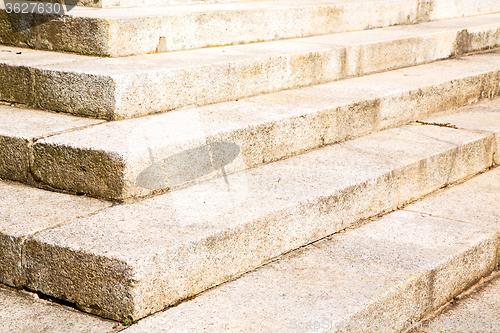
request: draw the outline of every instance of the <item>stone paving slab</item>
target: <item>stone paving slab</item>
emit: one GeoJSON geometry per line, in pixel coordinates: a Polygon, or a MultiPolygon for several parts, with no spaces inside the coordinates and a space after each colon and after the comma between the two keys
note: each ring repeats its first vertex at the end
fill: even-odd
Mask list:
{"type": "Polygon", "coordinates": [[[19,107],[13,107],[7,104],[0,104],[0,177],[23,182],[28,180],[30,149],[32,143],[39,139],[101,123],[104,121],[85,118],[80,118],[65,114],[59,114],[19,107]]]}
{"type": "MultiPolygon", "coordinates": [[[[491,97],[500,94],[500,59],[498,51],[334,82],[327,84],[276,93],[230,102],[98,125],[83,130],[42,139],[34,143],[31,171],[40,181],[53,187],[119,200],[146,195],[189,185],[295,155],[311,149],[357,137],[412,121],[422,119],[436,112],[467,105],[484,97],[491,97]]],[[[483,126],[488,126],[488,115],[480,119],[483,126]]],[[[497,132],[499,128],[489,128],[497,132]]]]}
{"type": "Polygon", "coordinates": [[[0,99],[22,103],[39,108],[109,119],[120,119],[167,111],[187,106],[202,105],[234,100],[250,96],[322,83],[345,78],[352,75],[362,75],[447,58],[454,55],[496,47],[500,44],[500,13],[478,17],[462,18],[455,21],[425,23],[417,25],[385,28],[381,29],[260,43],[117,58],[95,58],[69,54],[56,56],[64,59],[55,64],[53,59],[55,53],[4,46],[0,47],[0,76],[7,84],[0,86],[0,99]]]}
{"type": "Polygon", "coordinates": [[[498,235],[492,230],[450,220],[424,216],[418,213],[398,211],[359,228],[338,234],[283,256],[276,261],[223,285],[217,287],[179,305],[149,317],[124,331],[128,333],[151,332],[313,332],[317,331],[346,332],[399,332],[398,326],[417,321],[437,307],[443,304],[491,271],[495,264],[495,252],[498,245],[498,235]],[[377,322],[386,326],[381,329],[369,329],[377,322]],[[358,323],[338,330],[334,327],[358,323]]]}
{"type": "Polygon", "coordinates": [[[79,219],[37,234],[25,242],[25,270],[28,288],[76,303],[81,309],[115,319],[140,318],[212,286],[230,279],[254,268],[281,254],[343,229],[360,220],[389,210],[491,166],[493,151],[493,134],[414,124],[377,133],[242,172],[236,173],[144,200],[111,208],[86,218],[79,219]]]}
{"type": "Polygon", "coordinates": [[[110,333],[117,332],[124,327],[115,322],[80,312],[71,308],[52,303],[38,298],[36,294],[0,288],[0,317],[2,321],[0,332],[5,333],[36,333],[46,332],[69,333],[110,333]]]}

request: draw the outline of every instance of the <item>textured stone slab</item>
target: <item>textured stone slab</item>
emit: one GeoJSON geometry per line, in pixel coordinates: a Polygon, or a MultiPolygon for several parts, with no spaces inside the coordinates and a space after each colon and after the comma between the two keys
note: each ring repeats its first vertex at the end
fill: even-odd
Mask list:
{"type": "Polygon", "coordinates": [[[268,41],[350,31],[412,23],[417,19],[417,1],[399,0],[352,1],[326,0],[304,2],[299,0],[282,0],[203,5],[194,5],[111,9],[99,10],[74,8],[63,17],[49,17],[42,15],[20,17],[0,11],[0,42],[16,46],[25,45],[34,48],[78,52],[86,54],[121,56],[225,45],[268,41]],[[45,20],[44,29],[37,28],[45,20]],[[53,34],[54,29],[60,33],[53,34]]]}
{"type": "Polygon", "coordinates": [[[500,307],[500,274],[496,271],[492,276],[486,279],[473,289],[460,296],[458,300],[453,304],[449,304],[442,309],[435,315],[423,322],[423,329],[411,331],[413,333],[437,333],[455,331],[466,333],[496,332],[500,331],[500,317],[498,310],[500,307]]]}
{"type": "Polygon", "coordinates": [[[445,124],[449,124],[458,128],[490,132],[494,134],[494,159],[496,164],[500,164],[500,99],[493,99],[470,107],[464,108],[462,112],[456,113],[449,113],[430,117],[425,121],[429,123],[445,124]]]}
{"type": "Polygon", "coordinates": [[[430,196],[407,208],[409,209],[427,214],[448,218],[491,228],[500,229],[500,169],[499,167],[473,178],[462,184],[454,186],[450,188],[430,196]]]}
{"type": "Polygon", "coordinates": [[[25,272],[29,288],[77,303],[82,309],[111,318],[140,318],[184,298],[250,270],[281,254],[350,226],[357,221],[380,213],[422,196],[450,183],[491,166],[493,134],[477,133],[434,126],[408,125],[388,130],[242,172],[232,174],[135,203],[125,204],[35,235],[25,245],[25,272]]]}
{"type": "Polygon", "coordinates": [[[424,216],[417,213],[398,211],[354,230],[349,230],[290,253],[269,264],[228,283],[221,285],[179,305],[142,320],[124,333],[155,332],[290,332],[336,331],[335,325],[366,322],[340,331],[343,332],[397,332],[402,330],[388,328],[419,320],[485,275],[492,271],[495,261],[495,252],[498,245],[497,235],[492,230],[454,221],[424,216]],[[389,326],[384,329],[373,330],[367,327],[378,322],[389,326]]]}
{"type": "MultiPolygon", "coordinates": [[[[499,69],[500,58],[496,52],[435,63],[314,86],[214,105],[187,109],[141,118],[103,124],[79,131],[50,137],[36,142],[33,147],[34,161],[31,172],[41,181],[54,187],[120,200],[180,187],[287,157],[318,147],[356,137],[418,119],[439,111],[456,108],[500,93],[499,69]]],[[[486,127],[488,118],[482,118],[486,127]]]]}
{"type": "Polygon", "coordinates": [[[34,51],[18,54],[26,49],[0,46],[0,76],[10,83],[0,87],[0,99],[21,102],[41,108],[109,119],[119,119],[166,111],[190,105],[202,105],[239,99],[244,97],[327,82],[353,75],[360,75],[447,58],[453,55],[495,47],[500,41],[500,13],[481,17],[459,19],[448,27],[441,22],[433,22],[420,25],[387,28],[383,29],[261,43],[118,58],[96,58],[77,56],[70,54],[63,61],[53,64],[53,52],[34,51]],[[32,64],[33,53],[36,57],[38,64],[32,64]]]}
{"type": "Polygon", "coordinates": [[[23,182],[27,181],[29,169],[29,150],[32,143],[38,139],[100,123],[103,121],[92,119],[78,118],[73,116],[33,110],[17,107],[12,107],[6,104],[0,104],[0,178],[9,179],[23,182]]]}
{"type": "Polygon", "coordinates": [[[22,333],[37,332],[81,333],[106,333],[117,332],[119,328],[123,328],[116,323],[111,321],[87,314],[79,312],[73,309],[55,304],[39,299],[35,294],[13,291],[0,288],[0,318],[2,318],[2,323],[1,332],[18,332],[22,333]]]}
{"type": "Polygon", "coordinates": [[[0,282],[11,286],[20,287],[26,283],[25,276],[23,272],[22,253],[23,244],[27,238],[41,231],[59,226],[73,219],[91,214],[110,206],[109,203],[93,199],[46,191],[8,182],[0,181],[0,282]]]}
{"type": "MultiPolygon", "coordinates": [[[[50,20],[50,29],[37,29],[41,19],[31,21],[35,27],[28,29],[30,23],[23,21],[22,27],[4,29],[0,30],[0,38],[4,44],[60,51],[71,51],[86,54],[118,56],[124,56],[228,45],[242,44],[321,35],[386,27],[416,22],[417,11],[414,1],[400,0],[337,3],[331,4],[323,2],[318,4],[302,2],[296,0],[267,3],[233,4],[218,5],[210,9],[206,5],[198,6],[119,9],[97,11],[93,10],[74,10],[63,18],[50,20]],[[52,30],[58,30],[59,34],[51,34],[52,30]],[[83,32],[75,35],[74,30],[83,32]]],[[[458,36],[457,41],[467,42],[470,37],[466,32],[458,36]]],[[[463,22],[476,22],[478,18],[472,18],[463,22]]],[[[459,14],[448,18],[460,18],[465,15],[459,14]]],[[[9,22],[12,26],[13,19],[9,15],[9,22]]],[[[428,46],[439,45],[431,42],[428,46]]]]}

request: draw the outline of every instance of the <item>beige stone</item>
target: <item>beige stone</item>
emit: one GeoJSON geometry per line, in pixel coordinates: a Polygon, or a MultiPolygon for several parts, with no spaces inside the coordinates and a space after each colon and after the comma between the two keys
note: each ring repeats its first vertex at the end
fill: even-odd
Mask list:
{"type": "Polygon", "coordinates": [[[442,333],[454,330],[465,333],[488,332],[497,332],[500,328],[500,320],[497,309],[500,308],[500,300],[498,296],[500,293],[500,273],[496,272],[476,286],[471,290],[462,295],[455,301],[447,305],[434,315],[423,322],[423,329],[411,331],[414,333],[442,333]]]}
{"type": "Polygon", "coordinates": [[[22,247],[27,238],[41,231],[59,226],[73,219],[91,214],[110,206],[110,204],[99,200],[46,191],[12,183],[1,181],[0,186],[0,231],[0,282],[11,286],[20,287],[26,283],[22,259],[22,247]]]}
{"type": "Polygon", "coordinates": [[[235,173],[141,201],[118,206],[105,211],[35,235],[25,243],[28,288],[77,303],[84,310],[115,319],[140,318],[219,283],[226,281],[254,268],[279,255],[343,229],[362,219],[384,212],[436,190],[453,181],[488,168],[492,163],[492,135],[431,126],[410,125],[384,131],[241,172],[235,173]]]}
{"type": "Polygon", "coordinates": [[[80,312],[68,307],[59,305],[39,299],[35,294],[17,291],[8,290],[0,288],[0,318],[2,318],[2,325],[0,332],[20,332],[24,333],[37,332],[81,333],[108,333],[117,332],[122,326],[115,322],[80,312]]]}
{"type": "Polygon", "coordinates": [[[150,332],[196,332],[313,332],[317,329],[305,329],[307,323],[319,323],[324,331],[351,332],[399,332],[405,330],[390,328],[406,323],[416,322],[493,270],[497,236],[492,230],[454,221],[425,216],[415,213],[399,211],[356,229],[335,235],[281,257],[276,261],[232,281],[205,292],[193,299],[144,319],[123,332],[129,333],[150,332]],[[349,321],[360,324],[343,330],[334,330],[335,324],[349,321]],[[386,326],[377,330],[368,328],[368,322],[372,324],[384,322],[386,326]]]}
{"type": "Polygon", "coordinates": [[[396,0],[374,1],[316,1],[283,0],[279,1],[239,2],[232,3],[173,6],[163,6],[135,8],[92,9],[74,8],[63,17],[52,18],[43,24],[43,29],[39,28],[43,15],[29,20],[17,21],[15,16],[0,15],[0,42],[16,46],[24,45],[34,48],[77,52],[85,54],[120,56],[228,45],[259,42],[360,30],[412,23],[417,17],[416,1],[396,0]]]}
{"type": "MultiPolygon", "coordinates": [[[[500,58],[494,53],[458,59],[356,78],[214,105],[180,110],[163,114],[104,124],[71,133],[53,136],[36,142],[33,147],[34,159],[31,170],[37,178],[54,187],[120,200],[180,187],[292,156],[311,149],[357,137],[414,120],[420,120],[433,113],[466,105],[482,98],[497,95],[500,91],[500,83],[496,68],[500,65],[500,58]],[[214,150],[217,145],[223,150],[214,150]]],[[[488,118],[481,118],[485,126],[488,118]]],[[[494,136],[498,142],[498,132],[494,136]]]]}
{"type": "Polygon", "coordinates": [[[471,179],[462,184],[454,186],[423,199],[407,208],[410,210],[432,215],[461,221],[495,229],[500,229],[500,207],[498,204],[500,188],[500,167],[494,169],[471,179]]]}
{"type": "Polygon", "coordinates": [[[41,138],[74,130],[97,124],[103,122],[98,120],[81,118],[63,114],[58,114],[28,109],[20,107],[12,107],[8,105],[0,104],[0,178],[26,182],[28,178],[29,166],[30,147],[34,141],[41,138]]]}
{"type": "Polygon", "coordinates": [[[251,44],[118,58],[96,58],[72,55],[56,54],[61,61],[54,63],[54,53],[28,50],[4,46],[0,47],[0,74],[12,81],[0,91],[0,99],[22,102],[41,108],[109,119],[120,119],[167,111],[190,105],[202,105],[234,100],[250,96],[322,83],[345,78],[351,75],[362,75],[442,59],[458,54],[499,46],[500,13],[487,16],[459,19],[446,26],[440,21],[411,26],[385,28],[380,30],[362,31],[330,35],[251,44]]]}
{"type": "MultiPolygon", "coordinates": [[[[313,1],[286,0],[279,1],[236,2],[213,4],[190,4],[174,6],[154,6],[154,2],[149,1],[147,6],[132,8],[91,9],[79,7],[72,8],[63,18],[45,15],[23,16],[22,20],[14,15],[0,11],[0,41],[5,44],[61,51],[71,51],[85,54],[122,56],[245,43],[250,43],[311,36],[411,24],[418,22],[452,19],[500,12],[500,7],[495,0],[479,1],[450,1],[446,0],[422,1],[413,0],[313,1]]],[[[438,44],[428,44],[432,48],[438,44]]]]}

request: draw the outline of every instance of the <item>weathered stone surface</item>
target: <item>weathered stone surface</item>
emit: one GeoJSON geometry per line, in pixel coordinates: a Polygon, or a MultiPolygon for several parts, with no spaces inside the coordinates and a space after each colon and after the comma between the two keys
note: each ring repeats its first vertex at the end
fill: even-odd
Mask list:
{"type": "Polygon", "coordinates": [[[464,129],[492,132],[494,136],[494,159],[496,164],[500,164],[500,99],[493,99],[470,107],[464,108],[462,112],[456,113],[452,113],[448,112],[428,118],[425,122],[441,124],[448,124],[464,129]]]}
{"type": "Polygon", "coordinates": [[[438,216],[496,229],[500,229],[500,206],[498,203],[500,199],[500,167],[497,168],[475,177],[462,184],[454,186],[423,199],[407,208],[413,211],[420,212],[434,216],[438,216]]]}
{"type": "Polygon", "coordinates": [[[26,49],[2,46],[0,55],[0,73],[13,82],[7,87],[0,90],[0,99],[14,101],[21,100],[36,107],[109,119],[119,119],[166,111],[190,105],[200,105],[240,99],[244,97],[327,82],[344,78],[350,75],[361,75],[445,58],[460,53],[494,47],[500,44],[500,13],[481,17],[460,19],[445,25],[440,21],[411,26],[386,28],[378,30],[363,31],[262,43],[156,54],[119,58],[96,58],[58,54],[63,61],[54,64],[52,52],[33,51],[24,53],[26,49]],[[463,43],[461,37],[465,30],[468,34],[467,41],[463,43]],[[34,53],[39,64],[31,64],[34,53]]]}
{"type": "Polygon", "coordinates": [[[457,301],[447,305],[436,314],[423,322],[423,328],[419,330],[414,330],[410,333],[440,333],[449,332],[454,330],[466,333],[497,332],[500,330],[500,317],[498,313],[500,306],[500,274],[496,272],[476,286],[471,290],[460,296],[457,301]]]}
{"type": "Polygon", "coordinates": [[[398,0],[374,1],[318,1],[282,0],[205,5],[196,5],[109,9],[101,10],[74,8],[61,18],[46,15],[22,16],[0,12],[0,42],[16,46],[26,45],[32,48],[79,52],[86,54],[121,56],[225,45],[268,41],[350,31],[412,23],[416,20],[417,12],[416,1],[398,0]],[[39,28],[42,22],[44,29],[39,28]]]}
{"type": "Polygon", "coordinates": [[[31,170],[37,178],[53,187],[121,200],[175,188],[291,156],[311,149],[363,135],[424,117],[439,111],[456,108],[500,93],[499,75],[500,59],[496,53],[468,57],[356,78],[214,105],[187,109],[141,118],[103,124],[82,130],[37,141],[33,147],[34,161],[31,170]]]}
{"type": "Polygon", "coordinates": [[[143,317],[181,299],[250,270],[281,254],[345,228],[359,220],[381,213],[433,191],[451,182],[483,170],[492,164],[492,135],[432,126],[408,125],[364,137],[195,185],[135,203],[122,205],[37,234],[25,243],[27,287],[76,303],[88,311],[116,319],[143,317]]]}
{"type": "Polygon", "coordinates": [[[79,312],[73,309],[55,304],[39,299],[35,294],[8,290],[0,288],[0,318],[2,318],[2,325],[0,332],[17,332],[21,333],[40,332],[79,333],[106,333],[116,332],[123,327],[114,322],[84,313],[79,312]]]}
{"type": "Polygon", "coordinates": [[[99,200],[46,191],[12,183],[1,181],[0,187],[0,282],[12,286],[18,287],[26,283],[22,263],[22,247],[26,239],[40,231],[59,226],[73,219],[91,214],[110,206],[110,204],[99,200]]]}
{"type": "MultiPolygon", "coordinates": [[[[191,300],[147,318],[123,332],[129,333],[150,332],[294,332],[311,332],[316,329],[305,329],[307,324],[321,323],[321,329],[334,331],[335,323],[364,321],[372,324],[384,322],[386,326],[416,322],[491,271],[495,262],[495,252],[498,245],[497,235],[492,230],[454,221],[424,216],[417,213],[398,211],[354,230],[347,231],[288,254],[269,264],[230,282],[208,291],[191,300]]],[[[341,331],[346,332],[369,332],[374,331],[362,325],[341,331]]],[[[386,327],[377,331],[390,332],[402,331],[386,327]]]]}
{"type": "MultiPolygon", "coordinates": [[[[376,1],[372,0],[354,1],[337,0],[317,1],[282,0],[278,1],[238,2],[206,5],[155,6],[153,1],[147,7],[137,8],[86,9],[79,7],[73,8],[63,16],[47,15],[18,15],[0,10],[0,41],[5,44],[42,49],[77,52],[87,54],[121,56],[244,43],[259,42],[377,28],[437,20],[460,18],[468,16],[500,12],[500,6],[495,0],[477,1],[442,1],[392,0],[376,1]]],[[[467,31],[461,35],[461,39],[469,40],[467,31]]]]}
{"type": "Polygon", "coordinates": [[[92,119],[78,118],[73,116],[46,112],[27,109],[19,107],[12,107],[6,104],[0,104],[0,178],[26,182],[29,169],[29,148],[34,141],[41,138],[73,130],[100,123],[103,121],[92,119]]]}
{"type": "Polygon", "coordinates": [[[419,15],[418,19],[422,21],[431,20],[440,20],[466,16],[480,15],[498,12],[500,11],[500,3],[495,0],[469,0],[465,1],[459,0],[420,0],[418,6],[419,6],[418,11],[419,15]]]}

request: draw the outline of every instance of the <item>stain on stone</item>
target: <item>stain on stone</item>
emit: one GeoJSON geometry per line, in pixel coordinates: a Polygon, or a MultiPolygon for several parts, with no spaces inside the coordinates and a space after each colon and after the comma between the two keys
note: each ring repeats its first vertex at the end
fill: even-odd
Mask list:
{"type": "Polygon", "coordinates": [[[430,15],[433,10],[434,5],[434,1],[432,0],[421,0],[418,5],[417,14],[417,21],[420,22],[427,22],[431,20],[430,15]]]}
{"type": "Polygon", "coordinates": [[[455,55],[459,55],[471,52],[472,48],[471,43],[472,38],[467,29],[465,29],[458,33],[454,46],[454,51],[455,55]]]}
{"type": "Polygon", "coordinates": [[[167,46],[166,38],[164,37],[159,37],[159,41],[156,52],[158,53],[162,53],[168,51],[167,46]]]}

